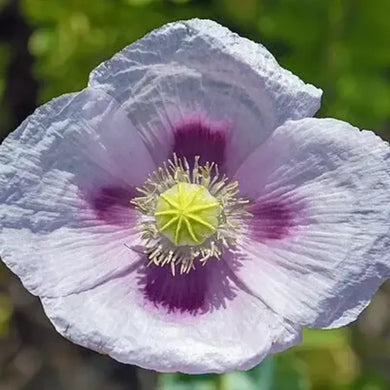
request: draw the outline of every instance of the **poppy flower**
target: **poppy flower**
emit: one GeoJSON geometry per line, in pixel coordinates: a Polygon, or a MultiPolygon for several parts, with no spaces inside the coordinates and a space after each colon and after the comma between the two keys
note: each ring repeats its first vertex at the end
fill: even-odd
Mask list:
{"type": "Polygon", "coordinates": [[[361,131],[344,122],[332,119],[311,119],[319,107],[321,92],[280,67],[265,47],[242,38],[214,22],[205,20],[191,20],[164,25],[120,52],[92,72],[87,89],[61,96],[38,108],[0,147],[0,248],[3,261],[20,278],[27,289],[41,299],[44,310],[60,334],[76,343],[106,354],[122,362],[156,370],[196,373],[249,369],[270,354],[284,350],[300,341],[302,327],[333,328],[354,321],[383,281],[389,277],[389,216],[390,212],[389,145],[371,132],[361,131]]]}

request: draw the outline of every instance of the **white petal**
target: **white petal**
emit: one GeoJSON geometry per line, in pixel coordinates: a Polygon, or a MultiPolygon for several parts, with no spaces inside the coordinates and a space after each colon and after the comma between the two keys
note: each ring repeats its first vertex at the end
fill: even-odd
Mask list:
{"type": "Polygon", "coordinates": [[[132,243],[136,236],[133,227],[135,217],[126,198],[134,186],[142,183],[146,174],[155,166],[128,118],[113,99],[102,91],[86,90],[78,94],[70,94],[54,100],[40,108],[0,145],[0,247],[2,259],[22,280],[26,287],[34,294],[52,296],[83,290],[126,271],[138,256],[125,247],[123,243],[132,243]]]}
{"type": "Polygon", "coordinates": [[[274,129],[289,119],[298,119],[312,115],[319,109],[321,91],[310,85],[304,83],[297,77],[280,67],[270,53],[261,45],[241,37],[212,21],[195,19],[165,25],[126,48],[92,72],[89,86],[103,89],[116,98],[126,109],[135,125],[149,145],[158,163],[171,153],[172,142],[172,132],[184,122],[195,119],[207,123],[213,128],[223,128],[229,135],[227,149],[228,170],[233,171],[254,147],[265,140],[274,129]]]}
{"type": "MultiPolygon", "coordinates": [[[[285,349],[300,341],[300,327],[293,326],[271,311],[256,298],[240,289],[231,278],[214,271],[226,268],[220,260],[211,272],[206,264],[208,284],[207,310],[202,313],[170,312],[161,307],[153,305],[144,295],[142,268],[121,278],[117,278],[87,291],[58,298],[43,298],[45,311],[59,332],[74,342],[106,354],[124,363],[135,364],[145,368],[165,372],[174,372],[178,371],[189,373],[223,372],[238,369],[249,369],[258,363],[270,353],[285,349]],[[229,290],[229,294],[223,295],[220,289],[220,277],[224,277],[223,281],[223,291],[229,290]]],[[[176,282],[174,276],[171,281],[176,282]]]]}
{"type": "Polygon", "coordinates": [[[257,203],[254,209],[256,216],[251,222],[247,236],[241,243],[243,250],[243,266],[238,272],[240,278],[250,290],[277,312],[295,323],[317,327],[332,327],[341,326],[353,321],[366,306],[382,282],[390,276],[390,209],[389,146],[371,132],[361,131],[343,122],[330,119],[305,119],[298,121],[290,121],[275,131],[271,137],[244,163],[237,175],[242,191],[257,203]]]}

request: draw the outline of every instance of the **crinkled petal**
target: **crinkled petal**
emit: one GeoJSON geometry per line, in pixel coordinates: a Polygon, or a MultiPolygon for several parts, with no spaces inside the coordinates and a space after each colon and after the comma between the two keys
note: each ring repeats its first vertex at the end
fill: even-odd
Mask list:
{"type": "Polygon", "coordinates": [[[366,306],[382,282],[390,276],[390,234],[390,209],[389,146],[372,132],[359,130],[346,123],[331,119],[304,119],[299,121],[289,121],[274,132],[270,138],[251,155],[238,171],[237,176],[242,192],[255,202],[251,207],[254,216],[249,224],[247,233],[240,243],[243,266],[237,271],[237,275],[250,290],[276,312],[295,323],[317,327],[338,327],[353,321],[366,306]]]}
{"type": "MultiPolygon", "coordinates": [[[[289,119],[298,119],[313,115],[319,108],[321,91],[310,85],[304,83],[297,77],[280,67],[272,55],[261,45],[240,37],[213,21],[193,19],[169,24],[159,28],[117,54],[110,60],[102,64],[91,74],[90,86],[103,89],[113,96],[124,106],[135,125],[148,145],[157,163],[167,158],[173,151],[177,142],[176,135],[184,130],[199,133],[198,128],[206,128],[208,132],[216,133],[221,132],[226,135],[226,169],[232,173],[251,150],[267,138],[274,129],[289,119]]],[[[198,154],[209,152],[201,148],[204,143],[195,141],[192,145],[195,149],[200,143],[198,154]]]]}
{"type": "Polygon", "coordinates": [[[46,296],[56,296],[86,289],[125,272],[138,257],[134,252],[125,247],[124,243],[133,243],[137,238],[134,228],[135,212],[129,205],[135,186],[142,184],[147,173],[155,169],[152,160],[131,122],[112,97],[102,91],[87,90],[58,98],[41,107],[4,141],[0,148],[0,247],[2,260],[20,277],[27,288],[34,294],[46,296]]]}
{"type": "Polygon", "coordinates": [[[194,271],[199,272],[198,287],[200,283],[206,292],[204,298],[202,290],[190,291],[195,285],[190,281],[197,276],[172,276],[169,267],[152,271],[142,263],[131,272],[120,278],[115,278],[92,289],[79,293],[57,298],[44,298],[43,303],[45,311],[59,332],[74,342],[106,354],[124,363],[134,364],[150,369],[166,372],[180,371],[190,373],[223,372],[236,369],[249,369],[271,353],[285,349],[300,341],[301,329],[275,314],[257,299],[237,285],[231,272],[223,261],[211,260],[206,266],[194,271]],[[151,287],[152,281],[147,276],[149,272],[166,274],[165,285],[151,287]],[[194,305],[187,302],[188,296],[194,298],[194,294],[199,296],[202,302],[202,311],[194,313],[194,305]],[[175,277],[189,278],[189,283],[182,283],[180,288],[169,283],[176,283],[175,277]],[[156,292],[160,287],[161,299],[155,294],[151,297],[149,291],[152,287],[156,292]],[[172,290],[177,295],[170,295],[166,290],[172,290]]]}

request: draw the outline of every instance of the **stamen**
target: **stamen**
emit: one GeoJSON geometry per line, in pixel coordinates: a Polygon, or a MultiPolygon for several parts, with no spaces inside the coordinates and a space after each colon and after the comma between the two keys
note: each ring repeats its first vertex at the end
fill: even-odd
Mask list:
{"type": "Polygon", "coordinates": [[[203,166],[199,166],[199,156],[196,156],[192,170],[186,159],[179,159],[175,154],[172,159],[167,161],[146,179],[144,186],[138,190],[142,196],[134,198],[131,202],[141,214],[140,222],[141,236],[144,241],[144,250],[150,263],[160,266],[169,265],[173,276],[178,265],[180,273],[187,273],[195,268],[195,262],[204,265],[211,259],[220,259],[224,251],[233,249],[244,219],[251,215],[245,209],[248,201],[238,197],[239,189],[237,182],[230,182],[226,176],[220,176],[217,165],[213,163],[207,163],[203,166]]]}

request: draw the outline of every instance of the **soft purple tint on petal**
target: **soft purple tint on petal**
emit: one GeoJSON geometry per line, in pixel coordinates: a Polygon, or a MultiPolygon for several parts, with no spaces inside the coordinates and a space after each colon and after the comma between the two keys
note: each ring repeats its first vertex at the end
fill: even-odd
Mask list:
{"type": "Polygon", "coordinates": [[[260,242],[265,242],[269,240],[279,240],[291,235],[300,230],[300,224],[303,220],[304,216],[304,203],[305,202],[287,198],[283,199],[265,200],[259,199],[248,207],[248,211],[252,214],[252,218],[248,219],[250,237],[254,240],[260,242]]]}
{"type": "Polygon", "coordinates": [[[220,169],[222,169],[225,163],[226,141],[228,134],[227,124],[215,124],[214,128],[204,120],[198,119],[190,119],[175,127],[173,131],[174,135],[173,153],[176,153],[178,157],[185,157],[190,164],[192,164],[196,156],[200,157],[200,164],[203,165],[207,162],[213,162],[217,164],[220,169]]]}
{"type": "Polygon", "coordinates": [[[155,306],[164,308],[168,312],[175,312],[188,313],[194,315],[203,313],[226,305],[227,301],[232,299],[236,296],[234,287],[227,280],[233,276],[228,272],[229,268],[224,263],[225,260],[210,259],[205,266],[197,265],[197,267],[188,274],[180,274],[179,270],[175,276],[172,275],[170,267],[147,266],[140,270],[140,274],[139,285],[144,292],[144,297],[155,306]]]}
{"type": "Polygon", "coordinates": [[[250,152],[267,139],[274,130],[288,119],[298,119],[312,115],[319,109],[321,91],[305,83],[288,71],[280,67],[272,55],[260,44],[248,40],[209,20],[194,19],[169,24],[157,29],[129,46],[94,70],[90,78],[90,87],[102,89],[114,97],[128,114],[158,164],[169,157],[171,152],[172,126],[193,116],[205,117],[212,122],[226,122],[230,125],[229,144],[226,149],[226,172],[231,176],[250,152]]]}
{"type": "Polygon", "coordinates": [[[202,373],[211,372],[224,372],[237,369],[248,369],[257,364],[270,353],[286,349],[300,341],[301,329],[273,312],[242,286],[223,260],[217,261],[213,260],[192,279],[182,278],[178,288],[167,286],[172,280],[168,276],[170,271],[147,274],[151,270],[141,264],[88,290],[56,298],[42,298],[45,311],[59,332],[72,341],[110,356],[124,363],[135,364],[148,369],[166,372],[202,373]],[[153,287],[153,301],[146,296],[146,285],[150,290],[152,278],[158,279],[157,286],[153,287]],[[198,291],[195,295],[190,290],[196,286],[206,288],[205,295],[198,291]],[[181,303],[171,294],[178,294],[183,298],[181,303]],[[207,281],[201,281],[201,276],[206,276],[207,281]],[[202,272],[211,266],[208,274],[202,272]]]}
{"type": "Polygon", "coordinates": [[[116,224],[128,226],[134,223],[135,219],[135,213],[130,210],[134,207],[130,204],[130,200],[136,196],[136,191],[132,188],[126,188],[119,186],[104,186],[99,188],[90,196],[89,203],[90,207],[94,210],[96,217],[100,220],[109,224],[116,224]]]}
{"type": "Polygon", "coordinates": [[[137,245],[139,234],[134,225],[134,210],[126,206],[132,188],[142,184],[149,173],[155,169],[153,160],[127,115],[113,98],[100,90],[87,89],[82,92],[63,96],[48,103],[36,110],[17,130],[7,137],[0,147],[0,252],[2,259],[22,280],[27,289],[36,295],[53,297],[87,289],[125,272],[140,257],[124,245],[137,245]]]}
{"type": "Polygon", "coordinates": [[[279,199],[296,200],[297,213],[286,212],[278,206],[277,225],[294,215],[292,229],[285,235],[286,227],[281,228],[282,238],[269,240],[263,239],[264,226],[272,226],[266,210],[262,221],[261,212],[256,212],[256,225],[260,224],[260,237],[256,230],[240,237],[239,246],[242,250],[242,267],[235,271],[240,280],[257,296],[276,312],[295,323],[315,327],[339,327],[355,320],[379,287],[390,275],[390,165],[390,146],[372,132],[359,130],[344,122],[331,119],[304,119],[299,121],[289,121],[275,131],[268,140],[249,156],[234,178],[240,182],[240,189],[252,199],[275,201],[279,199]]]}

